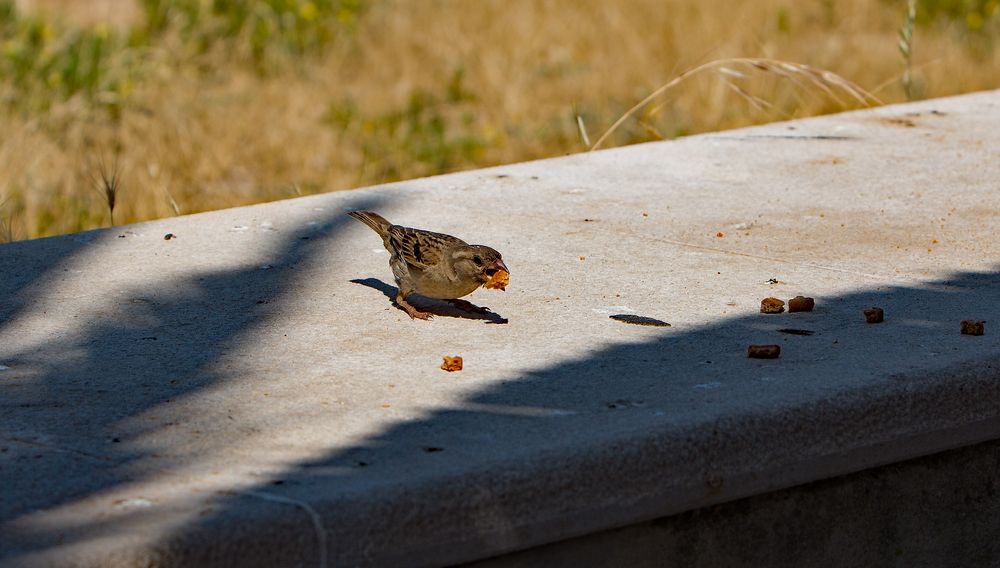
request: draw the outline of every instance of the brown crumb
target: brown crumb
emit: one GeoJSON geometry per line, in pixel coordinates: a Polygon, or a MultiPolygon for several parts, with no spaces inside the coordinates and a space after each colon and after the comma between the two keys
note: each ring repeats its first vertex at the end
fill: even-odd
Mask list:
{"type": "Polygon", "coordinates": [[[884,313],[883,309],[877,307],[873,307],[864,310],[863,312],[866,319],[867,323],[882,323],[884,320],[884,313]]]}
{"type": "Polygon", "coordinates": [[[725,234],[724,233],[720,231],[721,232],[717,232],[716,235],[717,238],[724,238],[725,236],[725,234]]]}
{"type": "Polygon", "coordinates": [[[963,320],[961,323],[961,334],[965,335],[980,336],[984,335],[984,326],[985,322],[980,320],[963,320]]]}
{"type": "Polygon", "coordinates": [[[586,257],[584,256],[580,256],[579,259],[580,261],[584,261],[586,257]]]}
{"type": "Polygon", "coordinates": [[[509,272],[502,270],[497,270],[483,286],[487,289],[497,289],[504,291],[509,282],[509,272]]]}
{"type": "Polygon", "coordinates": [[[815,305],[814,299],[810,297],[805,297],[800,295],[793,298],[788,301],[788,312],[811,312],[815,305]]]}
{"type": "Polygon", "coordinates": [[[462,357],[458,356],[454,357],[443,356],[443,364],[441,365],[441,369],[449,372],[460,371],[463,369],[463,361],[462,357]]]}
{"type": "Polygon", "coordinates": [[[750,345],[748,348],[748,358],[771,359],[778,358],[780,354],[780,345],[750,345]]]}
{"type": "Polygon", "coordinates": [[[761,301],[760,313],[775,314],[784,312],[785,301],[772,297],[768,297],[761,301]]]}

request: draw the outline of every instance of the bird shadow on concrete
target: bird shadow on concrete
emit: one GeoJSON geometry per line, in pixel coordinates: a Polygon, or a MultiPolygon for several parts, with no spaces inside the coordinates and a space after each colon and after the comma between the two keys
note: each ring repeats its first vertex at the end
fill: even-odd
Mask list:
{"type": "MultiPolygon", "coordinates": [[[[422,311],[428,312],[435,316],[475,320],[482,320],[490,324],[507,324],[509,320],[494,312],[490,311],[479,312],[490,309],[468,302],[470,309],[462,309],[446,301],[427,298],[419,295],[410,296],[410,303],[422,311]]],[[[364,279],[351,279],[352,283],[360,284],[381,292],[391,301],[393,307],[402,310],[395,300],[398,288],[375,278],[366,278],[364,279]]]]}

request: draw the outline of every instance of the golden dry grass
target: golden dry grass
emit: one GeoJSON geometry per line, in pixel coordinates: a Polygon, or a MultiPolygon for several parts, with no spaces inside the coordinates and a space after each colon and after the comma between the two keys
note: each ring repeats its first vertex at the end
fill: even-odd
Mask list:
{"type": "MultiPolygon", "coordinates": [[[[350,34],[343,34],[319,56],[289,62],[283,69],[264,76],[220,53],[181,58],[173,35],[144,55],[144,76],[132,84],[116,118],[79,97],[57,102],[46,113],[0,110],[0,218],[12,221],[18,238],[37,237],[108,225],[108,210],[95,180],[100,164],[118,156],[123,181],[114,220],[122,223],[341,189],[454,170],[519,161],[586,150],[578,129],[578,114],[593,141],[632,105],[686,69],[723,57],[767,57],[803,63],[837,73],[889,102],[901,100],[903,63],[896,42],[905,3],[879,0],[852,0],[799,3],[777,0],[622,0],[452,0],[382,1],[371,3],[350,34]]],[[[731,80],[774,107],[759,109],[737,93],[717,73],[694,76],[624,123],[605,146],[831,112],[843,107],[819,89],[804,87],[766,73],[746,72],[751,78],[731,80]]],[[[917,27],[913,52],[915,91],[922,98],[998,87],[1000,58],[989,42],[974,42],[960,24],[941,22],[917,27]]],[[[44,0],[42,10],[79,5],[82,0],[44,0]]],[[[92,25],[98,10],[83,11],[83,24],[92,25]]],[[[117,9],[115,25],[126,26],[120,15],[135,13],[117,9]]]]}
{"type": "Polygon", "coordinates": [[[40,13],[47,16],[65,19],[79,25],[94,25],[100,23],[106,23],[121,28],[126,27],[138,18],[140,7],[137,3],[127,0],[15,0],[14,4],[18,10],[24,13],[40,13]]]}

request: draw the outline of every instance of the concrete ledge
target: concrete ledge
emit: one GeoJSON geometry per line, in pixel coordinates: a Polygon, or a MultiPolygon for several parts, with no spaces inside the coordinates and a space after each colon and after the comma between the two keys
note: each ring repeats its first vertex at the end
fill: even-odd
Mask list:
{"type": "Polygon", "coordinates": [[[558,567],[582,566],[679,567],[718,566],[820,567],[825,566],[996,566],[1000,560],[1000,541],[990,537],[1000,530],[1000,500],[996,477],[1000,464],[1000,443],[995,441],[787,489],[586,536],[474,563],[475,568],[535,566],[558,567]]]}
{"type": "Polygon", "coordinates": [[[1000,91],[753,128],[173,219],[0,247],[0,564],[15,566],[250,565],[424,565],[469,562],[599,533],[902,461],[1000,438],[1000,273],[1000,155],[1000,91]],[[390,306],[391,276],[377,237],[343,211],[373,207],[394,222],[448,232],[501,250],[513,275],[507,293],[479,291],[470,300],[490,306],[510,323],[465,318],[439,304],[434,322],[415,322],[390,306]],[[757,311],[762,297],[816,297],[815,312],[764,316],[757,311]],[[608,319],[612,313],[634,313],[670,321],[670,329],[632,326],[608,319]],[[780,360],[746,358],[748,343],[780,343],[780,360]],[[987,320],[986,336],[959,336],[961,319],[987,320]],[[463,355],[466,369],[451,375],[437,369],[443,355],[463,355]],[[886,323],[868,326],[860,310],[875,305],[886,309],[886,323]],[[806,329],[814,335],[789,335],[781,329],[806,329]]]}

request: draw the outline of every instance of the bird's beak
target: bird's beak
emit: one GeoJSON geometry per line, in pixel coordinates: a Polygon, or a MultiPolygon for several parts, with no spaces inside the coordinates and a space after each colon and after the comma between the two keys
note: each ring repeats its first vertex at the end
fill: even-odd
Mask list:
{"type": "Polygon", "coordinates": [[[499,259],[495,261],[494,266],[497,270],[502,270],[505,272],[510,273],[509,269],[507,267],[502,260],[499,259]]]}

